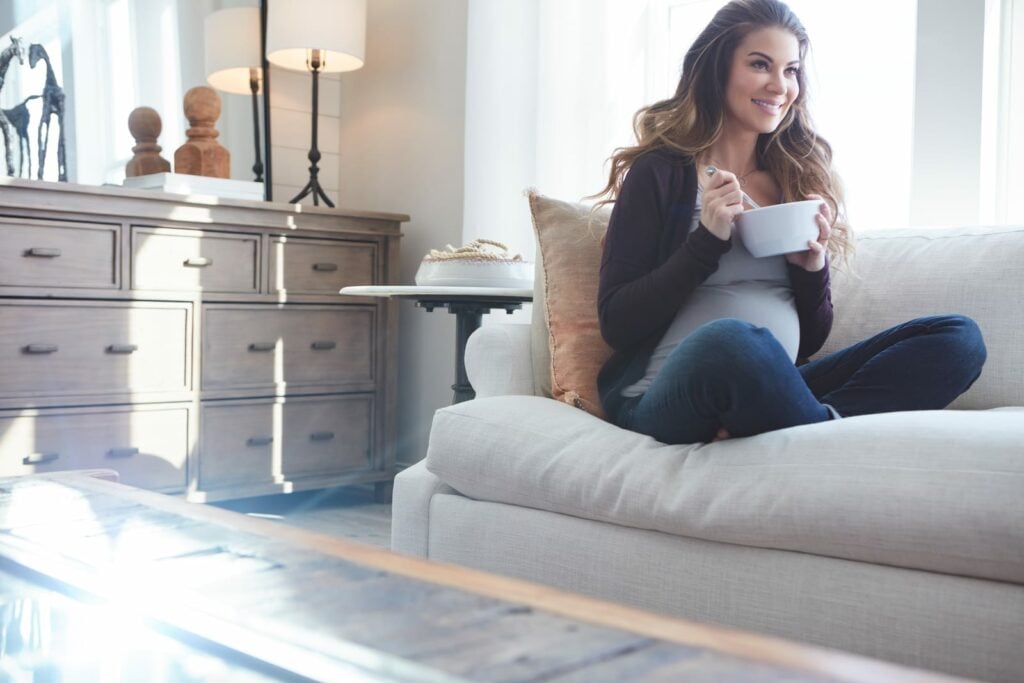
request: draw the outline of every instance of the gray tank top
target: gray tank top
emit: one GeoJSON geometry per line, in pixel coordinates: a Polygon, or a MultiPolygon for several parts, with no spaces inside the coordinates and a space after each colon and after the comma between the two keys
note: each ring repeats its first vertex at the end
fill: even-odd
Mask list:
{"type": "MultiPolygon", "coordinates": [[[[769,329],[795,363],[799,342],[799,322],[784,256],[754,258],[738,239],[733,239],[732,248],[720,258],[718,269],[694,291],[679,310],[651,356],[644,376],[638,381],[622,390],[622,396],[632,397],[644,394],[670,354],[688,335],[703,324],[722,318],[735,318],[769,329]]],[[[696,229],[700,223],[702,191],[699,187],[690,232],[696,229]]]]}

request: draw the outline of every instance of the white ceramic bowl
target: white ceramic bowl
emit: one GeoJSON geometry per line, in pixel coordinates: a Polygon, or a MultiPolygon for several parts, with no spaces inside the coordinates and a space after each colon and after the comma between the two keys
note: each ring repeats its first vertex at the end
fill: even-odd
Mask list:
{"type": "Polygon", "coordinates": [[[500,261],[480,259],[476,260],[468,259],[433,260],[423,259],[414,278],[416,284],[420,286],[455,286],[478,287],[496,287],[522,289],[533,289],[534,263],[522,261],[500,261]]]}
{"type": "Polygon", "coordinates": [[[819,230],[815,217],[821,205],[821,200],[814,199],[775,205],[745,211],[738,216],[736,222],[736,231],[745,248],[755,257],[765,257],[808,250],[807,242],[818,238],[819,230]]]}

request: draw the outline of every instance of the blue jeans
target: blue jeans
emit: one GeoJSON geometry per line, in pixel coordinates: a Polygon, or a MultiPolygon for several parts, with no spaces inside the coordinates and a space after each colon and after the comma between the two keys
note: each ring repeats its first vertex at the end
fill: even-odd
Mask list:
{"type": "Polygon", "coordinates": [[[784,349],[769,330],[735,319],[722,319],[703,325],[686,337],[672,352],[645,394],[625,402],[615,420],[620,426],[649,435],[664,443],[690,443],[711,441],[722,426],[735,438],[834,418],[829,405],[842,417],[894,411],[940,409],[947,406],[979,377],[987,354],[980,330],[974,321],[959,314],[917,318],[802,366],[795,367],[784,349]]]}

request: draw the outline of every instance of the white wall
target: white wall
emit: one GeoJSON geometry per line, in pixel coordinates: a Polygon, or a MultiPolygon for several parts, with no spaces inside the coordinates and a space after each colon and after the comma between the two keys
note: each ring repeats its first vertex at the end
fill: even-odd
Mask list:
{"type": "MultiPolygon", "coordinates": [[[[463,203],[464,98],[466,77],[466,0],[371,0],[368,5],[366,66],[340,76],[339,206],[410,214],[412,220],[403,226],[401,282],[411,283],[422,256],[431,249],[461,242],[463,203]]],[[[400,463],[412,463],[424,457],[433,411],[450,403],[454,378],[454,316],[438,309],[431,314],[401,301],[399,329],[399,402],[397,458],[400,463]]],[[[274,157],[276,183],[279,160],[274,157]]]]}

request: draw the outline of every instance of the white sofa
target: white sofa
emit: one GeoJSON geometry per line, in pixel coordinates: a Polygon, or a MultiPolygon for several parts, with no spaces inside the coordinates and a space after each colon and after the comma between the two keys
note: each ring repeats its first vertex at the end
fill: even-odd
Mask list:
{"type": "Polygon", "coordinates": [[[991,681],[1024,681],[1024,336],[1024,227],[874,233],[860,237],[853,273],[833,274],[836,322],[825,353],[903,320],[928,314],[963,313],[976,319],[985,335],[989,356],[981,379],[948,410],[894,413],[851,418],[714,443],[670,446],[618,428],[569,405],[535,394],[529,325],[485,325],[470,340],[466,362],[478,399],[437,411],[426,458],[396,478],[393,513],[394,550],[522,578],[689,619],[723,624],[940,671],[991,681]]]}

